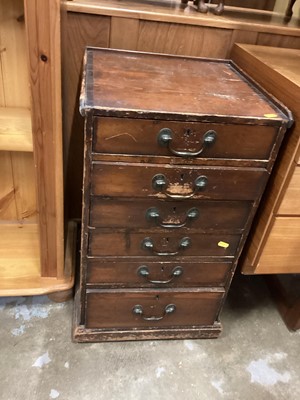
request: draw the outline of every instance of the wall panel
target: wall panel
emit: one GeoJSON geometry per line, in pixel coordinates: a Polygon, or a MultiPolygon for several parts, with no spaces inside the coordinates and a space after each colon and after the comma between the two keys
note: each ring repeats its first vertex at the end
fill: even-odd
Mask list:
{"type": "Polygon", "coordinates": [[[283,35],[272,34],[266,33],[259,33],[257,43],[255,44],[260,45],[271,46],[276,47],[291,48],[300,49],[300,37],[296,37],[283,35]]]}
{"type": "Polygon", "coordinates": [[[126,18],[112,17],[111,19],[110,36],[110,40],[109,47],[112,48],[132,50],[136,50],[138,41],[139,33],[139,20],[135,19],[126,18]],[[126,32],[126,34],[123,33],[126,32]]]}
{"type": "Polygon", "coordinates": [[[66,190],[67,203],[70,204],[70,213],[69,217],[81,216],[81,189],[83,162],[83,138],[84,132],[83,119],[79,113],[79,98],[83,55],[86,46],[109,47],[110,29],[110,17],[91,15],[76,13],[68,13],[64,31],[63,44],[63,88],[64,96],[63,107],[64,111],[63,115],[64,125],[64,156],[65,160],[66,190]]]}

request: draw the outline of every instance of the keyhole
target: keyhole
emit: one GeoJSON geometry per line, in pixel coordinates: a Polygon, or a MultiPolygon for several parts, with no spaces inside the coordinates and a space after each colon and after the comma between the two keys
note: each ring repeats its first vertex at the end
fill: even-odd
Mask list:
{"type": "Polygon", "coordinates": [[[186,129],[186,136],[189,136],[191,133],[191,129],[187,128],[189,129],[186,129]]]}
{"type": "Polygon", "coordinates": [[[177,213],[176,212],[176,207],[173,207],[173,214],[177,213]]]}
{"type": "Polygon", "coordinates": [[[159,301],[159,295],[156,295],[156,300],[159,301]]]}
{"type": "Polygon", "coordinates": [[[183,181],[184,179],[184,174],[181,174],[180,176],[180,180],[183,181]]]}
{"type": "Polygon", "coordinates": [[[163,247],[167,247],[169,243],[169,238],[162,238],[161,240],[161,244],[163,247]]]}
{"type": "Polygon", "coordinates": [[[161,272],[164,272],[164,267],[161,267],[161,272]]]}

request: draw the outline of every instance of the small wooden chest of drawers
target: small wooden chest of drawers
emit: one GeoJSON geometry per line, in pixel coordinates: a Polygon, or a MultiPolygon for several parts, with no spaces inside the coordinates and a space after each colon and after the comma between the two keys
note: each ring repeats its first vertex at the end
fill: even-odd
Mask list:
{"type": "Polygon", "coordinates": [[[80,280],[76,293],[74,341],[87,341],[217,337],[221,331],[219,317],[233,274],[261,196],[269,176],[286,128],[292,122],[289,111],[260,88],[230,61],[201,59],[102,49],[87,48],[85,56],[84,73],[81,100],[81,111],[85,118],[85,150],[80,280]]]}

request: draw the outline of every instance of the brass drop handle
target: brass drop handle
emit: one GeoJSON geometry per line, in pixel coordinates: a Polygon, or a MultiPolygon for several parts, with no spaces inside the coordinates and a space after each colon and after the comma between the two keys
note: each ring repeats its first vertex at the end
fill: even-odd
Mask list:
{"type": "Polygon", "coordinates": [[[143,320],[148,321],[157,321],[161,320],[167,315],[175,312],[176,311],[176,307],[175,304],[169,304],[165,306],[163,313],[161,316],[146,316],[144,315],[144,311],[142,305],[135,305],[132,310],[133,314],[138,315],[140,315],[143,320]]]}
{"type": "Polygon", "coordinates": [[[139,275],[146,279],[147,281],[148,282],[152,284],[167,284],[171,282],[176,278],[182,275],[183,273],[183,269],[181,266],[177,266],[173,269],[169,278],[170,279],[164,280],[154,280],[150,279],[150,275],[149,268],[145,265],[144,265],[140,267],[139,268],[137,272],[138,274],[139,275]]]}
{"type": "Polygon", "coordinates": [[[171,252],[167,252],[156,249],[154,244],[152,238],[146,237],[148,238],[143,239],[142,244],[142,248],[146,250],[148,250],[157,255],[162,256],[170,256],[177,255],[181,249],[182,250],[183,250],[191,246],[191,240],[189,237],[185,237],[181,239],[180,239],[178,247],[176,251],[171,252]]]}
{"type": "Polygon", "coordinates": [[[168,128],[162,128],[159,132],[157,139],[159,145],[163,147],[168,147],[171,153],[177,156],[186,157],[196,157],[200,155],[205,149],[215,143],[217,137],[217,133],[213,130],[209,130],[203,135],[202,140],[202,145],[200,149],[196,151],[181,151],[177,150],[172,147],[173,135],[174,135],[172,130],[168,128]]]}
{"type": "Polygon", "coordinates": [[[192,208],[187,211],[186,214],[184,221],[177,223],[164,223],[162,217],[161,219],[160,211],[155,207],[150,207],[146,212],[146,219],[150,221],[155,221],[156,225],[157,225],[164,228],[180,228],[186,226],[186,225],[189,221],[197,219],[199,215],[199,210],[196,208],[192,208]]]}
{"type": "Polygon", "coordinates": [[[208,178],[206,176],[202,175],[196,178],[194,182],[194,187],[192,192],[186,195],[176,194],[169,193],[166,189],[168,184],[168,182],[166,176],[162,174],[156,174],[152,179],[152,186],[154,190],[162,192],[168,197],[174,199],[179,199],[177,200],[191,198],[197,194],[197,192],[202,191],[206,188],[208,182],[208,178]]]}

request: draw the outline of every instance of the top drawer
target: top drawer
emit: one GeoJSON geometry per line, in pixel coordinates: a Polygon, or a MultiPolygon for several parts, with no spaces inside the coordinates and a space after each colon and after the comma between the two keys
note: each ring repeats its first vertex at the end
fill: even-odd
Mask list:
{"type": "Polygon", "coordinates": [[[96,117],[93,142],[93,152],[105,153],[143,155],[177,156],[184,158],[212,158],[268,160],[277,134],[277,128],[268,126],[233,125],[191,122],[181,122],[122,118],[96,117]]]}

